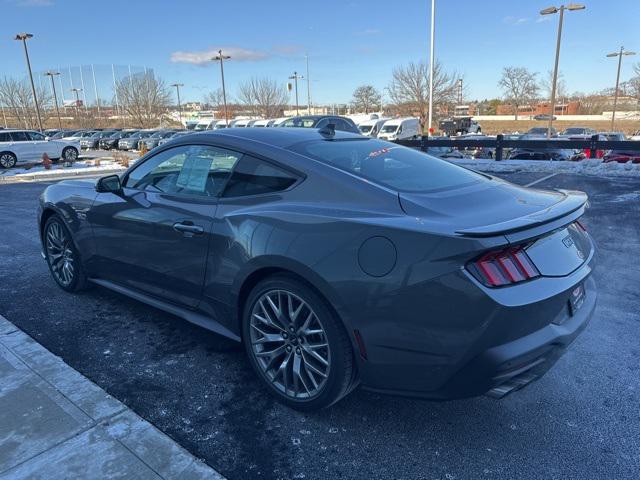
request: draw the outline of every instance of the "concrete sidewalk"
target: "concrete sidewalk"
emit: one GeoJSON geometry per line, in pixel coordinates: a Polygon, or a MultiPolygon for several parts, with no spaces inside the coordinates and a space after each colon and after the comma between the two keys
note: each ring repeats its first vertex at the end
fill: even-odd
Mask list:
{"type": "Polygon", "coordinates": [[[0,479],[117,479],[224,479],[221,475],[193,456],[172,440],[55,356],[0,315],[0,479]]]}

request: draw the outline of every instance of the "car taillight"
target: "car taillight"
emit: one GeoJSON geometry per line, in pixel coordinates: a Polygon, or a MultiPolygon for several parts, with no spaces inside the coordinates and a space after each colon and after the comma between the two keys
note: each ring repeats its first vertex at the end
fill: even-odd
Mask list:
{"type": "Polygon", "coordinates": [[[526,253],[524,244],[522,245],[486,253],[476,260],[469,263],[467,267],[470,272],[482,283],[486,286],[495,287],[509,285],[522,282],[540,276],[540,273],[526,253]]]}

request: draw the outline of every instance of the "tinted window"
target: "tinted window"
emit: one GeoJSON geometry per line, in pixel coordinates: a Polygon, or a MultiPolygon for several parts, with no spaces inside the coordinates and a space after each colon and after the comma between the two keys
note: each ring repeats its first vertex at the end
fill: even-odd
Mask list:
{"type": "Polygon", "coordinates": [[[7,142],[12,141],[8,132],[0,132],[0,142],[7,142]]]}
{"type": "Polygon", "coordinates": [[[296,176],[271,164],[245,154],[237,165],[227,186],[224,193],[225,197],[245,196],[268,193],[285,190],[295,183],[297,179],[296,176]]]}
{"type": "Polygon", "coordinates": [[[162,152],[150,158],[129,174],[125,183],[125,187],[162,193],[192,195],[213,197],[218,195],[222,190],[240,154],[223,149],[214,147],[193,145],[176,147],[162,152]]]}
{"type": "Polygon", "coordinates": [[[30,141],[30,139],[27,134],[27,133],[22,131],[18,131],[16,132],[11,132],[11,137],[13,141],[30,141]]]}
{"type": "Polygon", "coordinates": [[[446,188],[451,188],[484,180],[481,175],[419,151],[379,140],[378,139],[356,139],[326,141],[322,140],[307,142],[295,145],[291,149],[302,154],[350,172],[361,177],[369,179],[398,191],[425,192],[446,188]]]}

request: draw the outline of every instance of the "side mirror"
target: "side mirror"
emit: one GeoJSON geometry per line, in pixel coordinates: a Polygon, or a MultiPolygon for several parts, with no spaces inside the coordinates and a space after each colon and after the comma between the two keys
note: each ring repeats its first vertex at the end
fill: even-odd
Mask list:
{"type": "Polygon", "coordinates": [[[100,178],[97,182],[96,185],[96,191],[100,193],[116,193],[122,191],[122,186],[120,178],[118,175],[111,175],[100,178]]]}

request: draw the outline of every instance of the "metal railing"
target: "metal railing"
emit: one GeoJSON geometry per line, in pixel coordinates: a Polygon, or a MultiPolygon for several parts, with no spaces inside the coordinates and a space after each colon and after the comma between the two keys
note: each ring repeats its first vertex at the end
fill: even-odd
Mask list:
{"type": "Polygon", "coordinates": [[[481,138],[475,139],[467,137],[461,140],[455,137],[447,138],[433,138],[425,136],[415,140],[399,140],[394,143],[426,151],[431,147],[452,147],[460,149],[469,148],[486,148],[495,149],[494,160],[499,161],[504,159],[505,149],[561,149],[590,150],[589,158],[596,158],[598,150],[615,150],[636,151],[640,152],[640,141],[615,141],[599,140],[597,134],[588,139],[581,140],[557,138],[547,139],[509,139],[500,134],[493,138],[481,138]]]}

